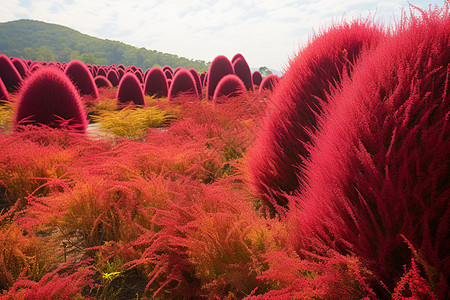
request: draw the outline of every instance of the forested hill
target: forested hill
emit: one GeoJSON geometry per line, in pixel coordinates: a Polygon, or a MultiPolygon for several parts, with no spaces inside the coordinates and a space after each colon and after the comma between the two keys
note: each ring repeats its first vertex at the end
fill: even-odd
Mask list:
{"type": "Polygon", "coordinates": [[[143,48],[139,48],[120,42],[96,38],[79,32],[64,26],[31,20],[18,20],[0,24],[0,53],[25,59],[45,61],[56,61],[67,62],[73,59],[79,59],[86,63],[95,64],[123,64],[127,66],[134,65],[143,69],[143,70],[156,65],[162,66],[169,65],[173,68],[180,66],[187,68],[195,68],[198,72],[207,71],[209,63],[201,60],[190,60],[186,58],[143,48]]]}

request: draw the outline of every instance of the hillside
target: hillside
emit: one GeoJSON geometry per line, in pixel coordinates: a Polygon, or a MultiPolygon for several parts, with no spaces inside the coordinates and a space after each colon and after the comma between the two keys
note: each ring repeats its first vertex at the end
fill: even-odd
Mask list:
{"type": "Polygon", "coordinates": [[[0,23],[0,53],[26,59],[46,61],[69,61],[73,59],[79,59],[86,63],[95,64],[115,64],[134,65],[144,70],[155,65],[169,65],[173,68],[180,66],[187,68],[194,68],[199,71],[207,71],[209,63],[201,60],[190,60],[186,58],[143,48],[138,48],[121,42],[96,38],[79,32],[64,26],[37,21],[24,19],[10,22],[0,23]]]}

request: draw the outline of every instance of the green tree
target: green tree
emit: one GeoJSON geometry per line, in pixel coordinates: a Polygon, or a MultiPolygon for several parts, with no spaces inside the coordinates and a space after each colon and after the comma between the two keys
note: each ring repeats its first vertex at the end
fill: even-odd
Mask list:
{"type": "Polygon", "coordinates": [[[37,57],[36,59],[40,61],[55,61],[55,56],[53,52],[49,47],[45,46],[41,46],[38,50],[37,53],[37,57]]]}
{"type": "Polygon", "coordinates": [[[259,71],[263,77],[268,76],[266,75],[272,74],[272,73],[268,67],[264,66],[263,66],[259,68],[259,71]]]}

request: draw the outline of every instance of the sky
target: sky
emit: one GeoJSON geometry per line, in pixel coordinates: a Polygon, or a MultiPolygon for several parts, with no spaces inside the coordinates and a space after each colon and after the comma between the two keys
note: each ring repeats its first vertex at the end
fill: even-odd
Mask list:
{"type": "Polygon", "coordinates": [[[250,66],[256,68],[263,66],[282,71],[288,67],[289,61],[308,41],[314,33],[325,29],[333,22],[337,22],[343,19],[350,20],[360,17],[368,17],[385,25],[397,23],[403,9],[409,10],[409,3],[421,8],[427,8],[431,5],[443,6],[445,0],[380,0],[227,0],[141,0],[137,1],[111,0],[1,0],[0,23],[21,19],[32,19],[66,26],[85,34],[100,38],[120,41],[138,47],[174,54],[191,59],[211,61],[218,55],[225,55],[230,59],[237,53],[243,54],[250,66]]]}

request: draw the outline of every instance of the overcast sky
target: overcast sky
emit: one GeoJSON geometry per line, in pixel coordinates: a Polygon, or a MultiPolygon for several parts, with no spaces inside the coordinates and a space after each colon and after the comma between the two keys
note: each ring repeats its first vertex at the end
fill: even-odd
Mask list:
{"type": "Polygon", "coordinates": [[[231,59],[234,54],[242,53],[251,67],[265,66],[282,71],[288,64],[289,60],[307,41],[313,32],[325,28],[334,20],[349,19],[360,17],[374,16],[375,20],[391,25],[399,18],[402,8],[408,8],[408,2],[421,8],[428,8],[429,4],[442,6],[445,0],[418,1],[390,0],[263,0],[143,0],[136,1],[115,0],[1,0],[0,23],[25,18],[63,25],[92,36],[120,41],[135,46],[174,54],[192,59],[211,61],[218,55],[224,55],[231,59]]]}

